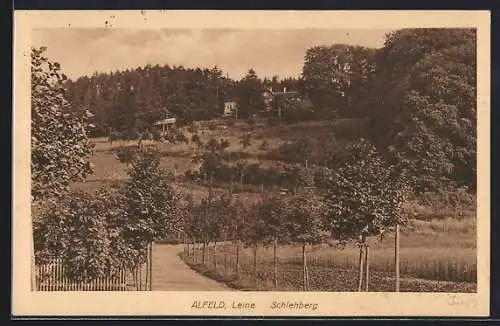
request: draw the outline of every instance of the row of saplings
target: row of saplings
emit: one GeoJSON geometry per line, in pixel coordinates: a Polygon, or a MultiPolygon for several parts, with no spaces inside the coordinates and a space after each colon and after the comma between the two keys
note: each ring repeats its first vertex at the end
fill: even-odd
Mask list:
{"type": "MultiPolygon", "coordinates": [[[[313,177],[307,168],[303,168],[303,173],[297,175],[297,187],[291,192],[266,194],[255,204],[246,204],[240,199],[234,199],[229,195],[215,196],[211,193],[197,205],[192,204],[184,222],[185,244],[185,254],[189,256],[195,255],[195,250],[201,250],[203,266],[207,263],[208,247],[212,242],[214,269],[217,270],[216,252],[218,243],[230,241],[236,245],[236,275],[240,273],[240,246],[253,247],[253,275],[255,285],[257,281],[257,249],[259,245],[273,245],[273,278],[274,288],[278,287],[277,254],[277,244],[298,244],[302,245],[303,289],[309,290],[309,274],[305,246],[323,243],[328,239],[333,239],[344,245],[348,242],[356,242],[360,249],[358,290],[361,291],[363,282],[367,291],[369,282],[368,257],[369,246],[365,240],[371,236],[379,235],[390,230],[397,230],[399,225],[405,222],[402,205],[408,190],[402,177],[403,173],[394,167],[387,166],[368,143],[362,141],[351,145],[351,153],[334,171],[325,169],[324,177],[329,181],[324,189],[315,188],[313,177]]],[[[396,248],[396,290],[399,290],[398,246],[396,248]]]]}

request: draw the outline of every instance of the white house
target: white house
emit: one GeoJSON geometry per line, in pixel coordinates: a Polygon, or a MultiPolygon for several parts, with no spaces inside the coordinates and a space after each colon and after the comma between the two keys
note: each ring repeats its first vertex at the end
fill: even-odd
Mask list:
{"type": "Polygon", "coordinates": [[[224,102],[224,116],[228,117],[237,114],[237,102],[233,100],[229,100],[224,102]]]}

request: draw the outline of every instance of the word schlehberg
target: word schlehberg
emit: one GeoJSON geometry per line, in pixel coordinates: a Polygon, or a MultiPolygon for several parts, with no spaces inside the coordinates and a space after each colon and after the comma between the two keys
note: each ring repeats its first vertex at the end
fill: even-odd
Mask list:
{"type": "Polygon", "coordinates": [[[271,309],[306,309],[315,310],[319,307],[317,303],[306,303],[300,302],[280,301],[273,301],[271,307],[271,309]]]}

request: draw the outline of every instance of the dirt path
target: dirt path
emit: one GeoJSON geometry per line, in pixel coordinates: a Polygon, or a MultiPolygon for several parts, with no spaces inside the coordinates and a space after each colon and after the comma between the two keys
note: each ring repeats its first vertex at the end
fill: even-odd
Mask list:
{"type": "Polygon", "coordinates": [[[153,244],[152,275],[153,275],[152,284],[152,291],[232,291],[232,289],[207,277],[201,275],[187,266],[178,255],[183,249],[182,245],[153,244]]]}

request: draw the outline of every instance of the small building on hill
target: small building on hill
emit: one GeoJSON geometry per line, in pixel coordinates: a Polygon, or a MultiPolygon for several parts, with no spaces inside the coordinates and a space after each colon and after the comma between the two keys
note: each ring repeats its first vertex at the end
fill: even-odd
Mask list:
{"type": "Polygon", "coordinates": [[[159,127],[161,126],[161,132],[164,133],[165,133],[166,130],[168,130],[169,126],[175,126],[176,122],[176,118],[168,118],[166,119],[160,120],[153,123],[154,126],[159,127]]]}
{"type": "Polygon", "coordinates": [[[289,91],[285,88],[281,91],[275,91],[271,88],[267,88],[263,94],[264,101],[265,105],[267,111],[271,111],[273,107],[273,102],[279,105],[280,101],[284,101],[284,100],[297,102],[302,100],[300,94],[296,91],[289,91]]]}
{"type": "Polygon", "coordinates": [[[227,117],[237,116],[237,113],[238,105],[236,101],[231,99],[229,100],[224,101],[224,116],[227,117]]]}

